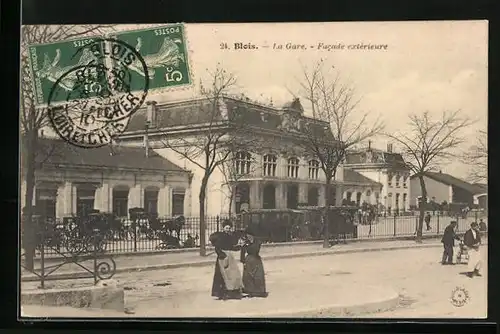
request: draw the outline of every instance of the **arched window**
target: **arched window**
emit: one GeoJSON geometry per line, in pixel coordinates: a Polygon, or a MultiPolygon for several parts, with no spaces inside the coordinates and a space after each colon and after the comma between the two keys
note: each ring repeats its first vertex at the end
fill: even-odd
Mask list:
{"type": "Polygon", "coordinates": [[[263,163],[263,175],[266,176],[276,176],[277,161],[277,157],[272,154],[268,154],[264,156],[263,163]]]}
{"type": "Polygon", "coordinates": [[[308,168],[309,175],[309,179],[312,179],[317,180],[319,177],[319,162],[316,160],[311,160],[308,163],[309,170],[308,168]]]}
{"type": "Polygon", "coordinates": [[[236,153],[235,160],[235,170],[236,174],[241,175],[249,174],[250,173],[251,161],[252,158],[250,152],[241,151],[236,153]]]}
{"type": "Polygon", "coordinates": [[[288,160],[288,164],[287,168],[288,174],[287,172],[288,177],[293,178],[298,178],[299,164],[299,159],[295,158],[289,158],[288,160]]]}
{"type": "Polygon", "coordinates": [[[158,214],[158,201],[159,189],[155,187],[148,187],[144,189],[144,208],[146,212],[147,213],[155,215],[158,214]]]}

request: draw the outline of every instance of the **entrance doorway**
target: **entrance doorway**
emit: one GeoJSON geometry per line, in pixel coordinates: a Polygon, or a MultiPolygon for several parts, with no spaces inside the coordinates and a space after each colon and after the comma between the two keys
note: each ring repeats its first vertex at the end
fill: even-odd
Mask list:
{"type": "Polygon", "coordinates": [[[276,192],[274,184],[268,184],[264,187],[263,194],[263,209],[275,209],[276,207],[276,196],[275,192],[276,192]]]}

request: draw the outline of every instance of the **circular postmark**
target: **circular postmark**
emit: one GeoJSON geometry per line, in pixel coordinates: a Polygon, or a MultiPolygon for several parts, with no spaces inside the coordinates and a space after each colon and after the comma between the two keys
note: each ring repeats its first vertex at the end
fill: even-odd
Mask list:
{"type": "Polygon", "coordinates": [[[452,304],[457,307],[461,307],[463,306],[469,301],[470,297],[468,292],[465,288],[461,287],[457,287],[452,291],[451,302],[452,304]]]}
{"type": "Polygon", "coordinates": [[[96,40],[92,43],[78,49],[73,58],[79,57],[79,63],[61,75],[53,85],[50,91],[48,101],[48,116],[54,130],[62,139],[76,146],[87,148],[95,148],[109,144],[114,137],[125,131],[131,116],[141,107],[147,97],[149,86],[149,78],[147,65],[143,58],[133,47],[122,41],[110,38],[96,40]],[[131,68],[139,69],[147,75],[138,79],[133,77],[130,72],[131,68]],[[65,101],[57,104],[51,101],[65,101]]]}

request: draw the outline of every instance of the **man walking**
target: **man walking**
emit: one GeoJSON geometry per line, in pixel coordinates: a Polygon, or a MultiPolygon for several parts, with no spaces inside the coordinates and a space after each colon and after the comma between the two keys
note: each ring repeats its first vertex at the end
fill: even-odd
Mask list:
{"type": "Polygon", "coordinates": [[[459,239],[455,232],[455,229],[457,225],[457,221],[451,221],[449,225],[445,228],[443,236],[441,242],[443,243],[444,249],[442,257],[442,262],[441,260],[442,265],[453,265],[454,241],[459,239]]]}
{"type": "Polygon", "coordinates": [[[481,243],[481,240],[478,223],[473,222],[470,229],[465,232],[464,239],[464,245],[467,247],[469,255],[469,259],[467,277],[472,278],[475,276],[482,276],[480,272],[482,264],[481,255],[479,251],[479,247],[481,243]]]}

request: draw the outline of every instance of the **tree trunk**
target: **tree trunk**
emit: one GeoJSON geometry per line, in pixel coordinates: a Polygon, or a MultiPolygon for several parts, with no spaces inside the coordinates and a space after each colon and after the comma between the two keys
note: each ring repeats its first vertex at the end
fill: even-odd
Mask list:
{"type": "Polygon", "coordinates": [[[423,175],[419,175],[419,180],[421,188],[421,203],[419,209],[419,216],[418,225],[417,229],[416,242],[420,243],[422,242],[424,215],[425,217],[425,212],[427,201],[427,192],[425,183],[423,175]]]}
{"type": "Polygon", "coordinates": [[[25,265],[28,270],[33,271],[34,267],[34,261],[36,245],[35,230],[35,225],[33,221],[33,201],[35,186],[35,165],[37,138],[38,133],[35,131],[30,131],[27,135],[27,146],[23,148],[26,152],[25,158],[27,159],[23,163],[22,167],[25,171],[26,190],[25,197],[25,208],[23,208],[23,220],[22,225],[23,245],[25,253],[25,265]]]}
{"type": "Polygon", "coordinates": [[[205,210],[205,206],[206,190],[208,182],[208,175],[205,174],[202,180],[199,197],[200,225],[200,256],[206,256],[206,233],[205,210]]]}
{"type": "Polygon", "coordinates": [[[230,193],[229,204],[229,208],[228,212],[229,218],[231,218],[232,212],[232,207],[235,196],[235,189],[232,188],[234,187],[230,185],[230,193]]]}
{"type": "Polygon", "coordinates": [[[331,191],[331,177],[327,176],[325,184],[325,208],[323,214],[323,231],[324,235],[323,244],[323,248],[329,248],[330,246],[330,239],[329,218],[329,211],[331,191]]]}

